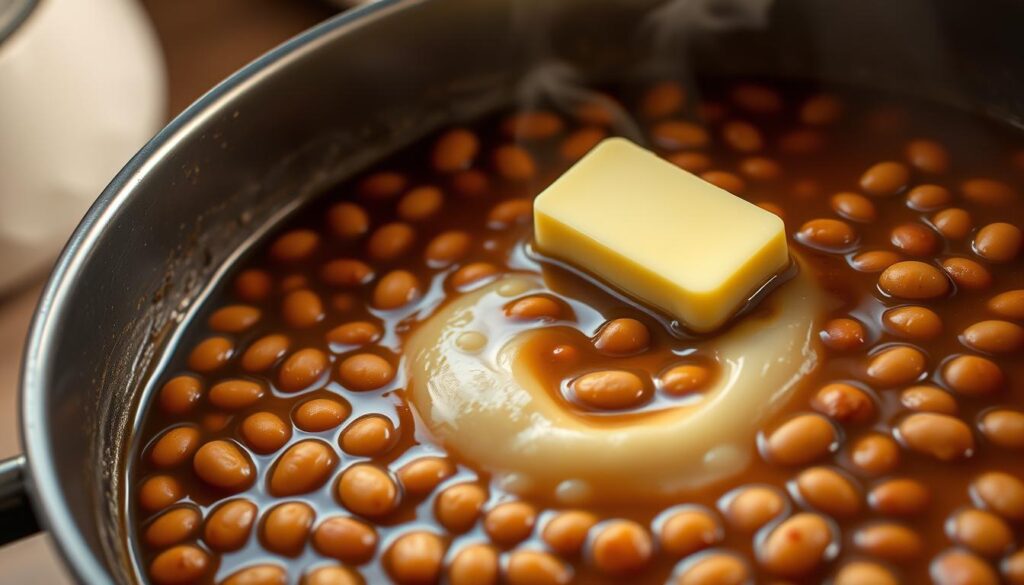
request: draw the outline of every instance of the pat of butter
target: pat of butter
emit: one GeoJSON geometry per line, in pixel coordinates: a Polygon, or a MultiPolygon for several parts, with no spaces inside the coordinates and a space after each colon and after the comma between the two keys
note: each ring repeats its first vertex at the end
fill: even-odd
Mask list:
{"type": "Polygon", "coordinates": [[[699,332],[708,332],[721,326],[768,280],[788,265],[789,257],[782,219],[681,169],[623,138],[605,139],[536,198],[534,205],[535,239],[540,251],[591,273],[633,297],[680,320],[684,326],[699,332]]]}

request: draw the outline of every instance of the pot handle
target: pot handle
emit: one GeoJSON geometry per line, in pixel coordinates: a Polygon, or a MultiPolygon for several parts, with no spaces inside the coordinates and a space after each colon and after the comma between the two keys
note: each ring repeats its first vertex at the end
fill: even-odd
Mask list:
{"type": "Polygon", "coordinates": [[[0,546],[39,532],[40,528],[27,496],[25,481],[26,459],[24,455],[20,455],[0,461],[0,546]]]}

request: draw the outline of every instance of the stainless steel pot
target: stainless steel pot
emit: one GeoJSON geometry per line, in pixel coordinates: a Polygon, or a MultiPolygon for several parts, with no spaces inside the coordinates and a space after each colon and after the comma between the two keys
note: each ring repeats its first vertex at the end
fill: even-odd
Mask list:
{"type": "Polygon", "coordinates": [[[265,228],[327,185],[446,122],[522,95],[516,82],[536,65],[556,61],[587,76],[619,78],[652,74],[745,73],[821,78],[915,94],[979,110],[1019,126],[1024,109],[1024,46],[1019,31],[1024,5],[1013,0],[960,1],[734,0],[384,0],[333,19],[284,44],[223,82],[160,132],[111,182],[71,238],[44,292],[28,340],[21,385],[24,456],[0,465],[0,534],[6,540],[34,530],[36,521],[53,536],[75,577],[86,583],[138,581],[125,540],[123,470],[140,404],[149,393],[148,380],[193,308],[224,268],[265,228]]]}

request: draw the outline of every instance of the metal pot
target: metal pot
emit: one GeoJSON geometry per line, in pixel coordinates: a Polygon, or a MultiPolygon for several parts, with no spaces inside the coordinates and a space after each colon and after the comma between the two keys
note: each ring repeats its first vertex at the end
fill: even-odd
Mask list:
{"type": "Polygon", "coordinates": [[[1024,5],[1012,0],[961,1],[730,0],[384,0],[337,17],[284,44],[223,82],[162,130],[111,182],[71,238],[44,292],[28,340],[21,387],[24,455],[0,466],[0,532],[5,540],[35,530],[35,521],[51,533],[76,578],[87,583],[139,581],[127,546],[123,472],[141,404],[151,392],[149,380],[191,313],[223,271],[267,227],[328,185],[449,120],[473,115],[511,97],[523,97],[516,82],[541,62],[595,77],[699,72],[802,76],[884,88],[949,102],[1019,124],[1024,110],[1024,56],[1019,33],[1024,5]]]}

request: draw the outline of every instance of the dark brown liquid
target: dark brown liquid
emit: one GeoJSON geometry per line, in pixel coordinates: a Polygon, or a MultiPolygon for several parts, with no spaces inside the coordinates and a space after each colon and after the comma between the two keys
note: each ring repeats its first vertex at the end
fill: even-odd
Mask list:
{"type": "MultiPolygon", "coordinates": [[[[308,494],[277,499],[266,492],[266,474],[283,449],[267,456],[251,453],[259,478],[244,492],[232,495],[203,484],[188,463],[169,471],[156,469],[147,458],[147,446],[166,428],[222,414],[204,399],[185,417],[168,416],[154,403],[147,406],[129,470],[129,524],[134,531],[132,546],[144,574],[157,553],[138,537],[154,516],[139,509],[135,488],[154,473],[171,473],[180,479],[187,495],[181,503],[193,503],[205,516],[222,500],[242,497],[257,503],[261,515],[280,501],[304,501],[316,509],[317,519],[348,514],[336,497],[336,478],[346,467],[363,459],[342,453],[337,443],[344,427],[364,414],[379,413],[390,418],[398,429],[398,444],[375,462],[394,469],[424,454],[445,455],[445,449],[420,430],[405,396],[402,341],[434,309],[459,294],[447,280],[458,266],[483,260],[508,271],[546,272],[557,290],[544,292],[573,305],[590,307],[571,327],[559,326],[533,350],[538,361],[557,344],[579,348],[580,361],[570,365],[538,365],[555,391],[580,372],[609,366],[611,359],[594,350],[589,341],[607,320],[622,317],[638,318],[652,333],[651,347],[638,356],[614,359],[616,366],[656,375],[674,360],[711,364],[711,357],[693,350],[713,342],[714,336],[691,338],[669,331],[664,320],[554,266],[544,265],[528,250],[532,231],[529,222],[498,230],[487,227],[487,215],[496,203],[514,197],[533,197],[570,165],[556,153],[561,139],[577,124],[566,114],[567,130],[552,138],[524,143],[539,165],[537,179],[522,183],[504,180],[491,171],[490,154],[494,146],[507,141],[499,132],[501,116],[474,126],[483,146],[476,163],[492,180],[485,196],[460,197],[429,166],[434,136],[381,164],[377,170],[396,170],[410,178],[409,185],[436,184],[446,191],[444,207],[434,218],[417,224],[415,247],[395,262],[370,262],[378,277],[397,267],[417,275],[425,294],[413,304],[390,312],[368,308],[374,283],[348,290],[323,285],[318,273],[324,262],[338,257],[365,258],[366,237],[352,243],[331,237],[324,218],[329,205],[355,199],[370,213],[372,228],[396,219],[395,201],[359,199],[355,182],[339,185],[281,228],[309,227],[323,234],[318,250],[308,259],[289,265],[273,262],[259,249],[237,268],[262,268],[274,275],[274,292],[262,304],[259,324],[235,336],[236,357],[214,374],[201,375],[205,388],[228,378],[253,379],[274,390],[252,407],[232,414],[222,430],[202,430],[202,442],[229,438],[244,447],[237,425],[252,412],[271,411],[288,421],[295,406],[317,395],[345,400],[353,412],[339,427],[316,434],[294,429],[290,443],[316,436],[333,446],[342,461],[324,485],[308,494]],[[291,337],[291,351],[316,346],[332,356],[331,376],[312,390],[291,394],[276,390],[276,366],[267,377],[243,372],[237,358],[251,342],[271,332],[291,337]],[[386,357],[397,367],[397,377],[381,390],[360,393],[347,390],[337,381],[336,366],[342,358],[325,342],[325,333],[338,324],[364,319],[381,324],[384,338],[366,350],[386,357]],[[280,315],[282,279],[302,274],[327,307],[326,319],[301,332],[289,328],[280,315]],[[475,240],[471,252],[454,267],[433,270],[423,260],[423,248],[436,234],[452,229],[468,230],[475,240]],[[350,309],[338,311],[331,300],[349,294],[355,301],[350,309]]],[[[790,154],[779,148],[779,137],[800,126],[795,113],[811,89],[783,86],[784,111],[777,114],[749,114],[729,104],[727,88],[716,82],[703,88],[705,100],[728,105],[726,120],[737,117],[757,124],[767,141],[759,155],[770,157],[785,169],[782,178],[764,183],[748,179],[742,198],[779,205],[793,246],[807,259],[818,283],[837,301],[827,318],[850,317],[865,325],[867,344],[847,353],[826,350],[826,358],[767,429],[798,412],[810,412],[809,397],[826,382],[851,381],[874,396],[879,411],[871,424],[845,427],[835,456],[813,463],[845,469],[864,494],[884,478],[917,477],[931,489],[932,501],[926,513],[909,519],[886,518],[863,503],[857,517],[839,522],[839,552],[801,580],[814,583],[830,577],[845,560],[871,557],[857,551],[851,537],[856,529],[880,520],[895,520],[913,529],[923,540],[924,552],[902,565],[882,562],[907,583],[926,582],[932,557],[952,546],[943,526],[953,511],[973,504],[967,487],[980,472],[998,470],[1024,477],[1024,461],[1014,452],[991,445],[976,431],[977,449],[968,459],[946,464],[903,448],[897,470],[881,477],[867,476],[848,460],[849,446],[860,436],[874,431],[892,437],[892,429],[907,412],[896,390],[873,390],[865,381],[866,357],[898,339],[881,327],[884,310],[909,303],[887,297],[878,290],[878,274],[857,272],[849,264],[856,252],[894,249],[889,234],[896,225],[928,219],[932,214],[908,208],[904,194],[874,199],[879,219],[866,224],[853,224],[861,235],[855,251],[844,254],[821,253],[794,242],[791,237],[807,220],[837,217],[828,200],[833,193],[858,190],[857,180],[870,165],[883,160],[903,160],[907,140],[923,137],[938,141],[951,152],[951,171],[931,176],[913,171],[911,185],[933,183],[947,186],[955,195],[952,205],[970,211],[975,228],[995,221],[1024,224],[1024,205],[982,206],[964,200],[957,189],[963,180],[986,176],[1019,185],[1024,171],[1013,167],[1010,156],[1024,144],[1018,133],[961,113],[923,103],[837,90],[847,106],[840,122],[820,129],[825,145],[819,152],[790,154]]],[[[971,252],[971,236],[954,242],[940,237],[941,251],[929,262],[957,255],[981,261],[993,275],[993,285],[984,291],[957,291],[942,299],[921,302],[942,316],[944,333],[931,341],[912,343],[928,356],[928,383],[944,388],[940,364],[951,354],[972,353],[957,337],[970,324],[994,318],[984,304],[998,292],[1024,288],[1021,260],[990,265],[971,252]]],[[[474,479],[489,487],[489,507],[510,497],[487,475],[458,460],[458,473],[424,498],[404,499],[394,514],[371,520],[380,537],[375,559],[356,568],[369,583],[387,579],[382,554],[399,534],[424,528],[444,537],[451,553],[468,543],[489,541],[479,522],[466,534],[450,535],[433,520],[433,501],[445,486],[474,479]]],[[[768,484],[785,490],[800,470],[756,459],[739,478],[679,497],[675,502],[647,502],[591,509],[602,519],[630,518],[651,529],[654,519],[673,505],[698,504],[715,511],[724,495],[743,484],[768,484]]],[[[212,583],[258,561],[285,565],[294,583],[311,567],[330,562],[308,542],[299,556],[287,558],[263,550],[258,523],[241,551],[211,555],[219,565],[204,578],[212,583]]],[[[1020,386],[1024,369],[1018,353],[991,356],[1009,380],[1001,394],[983,397],[957,396],[958,417],[976,429],[979,414],[995,406],[1024,407],[1020,386]]],[[[205,319],[220,306],[238,303],[228,282],[197,315],[158,384],[187,371],[189,350],[210,334],[205,319]]],[[[680,560],[656,552],[644,570],[626,577],[602,575],[586,558],[565,558],[581,582],[664,582],[680,560]]],[[[724,539],[713,547],[742,554],[758,581],[771,578],[756,562],[755,538],[726,529],[724,539]]],[[[711,157],[714,169],[736,172],[744,155],[735,153],[719,139],[720,123],[708,123],[712,144],[700,150],[711,157]]],[[[541,513],[531,539],[520,545],[544,549],[539,532],[554,512],[551,501],[536,501],[541,513]]],[[[669,408],[698,398],[672,398],[657,393],[642,409],[669,408]]],[[[635,102],[640,88],[625,87],[612,92],[626,107],[635,102]]],[[[807,507],[791,496],[790,513],[807,507]]],[[[201,530],[188,541],[205,548],[201,530]]],[[[1014,528],[1018,544],[1024,532],[1014,528]]]]}

